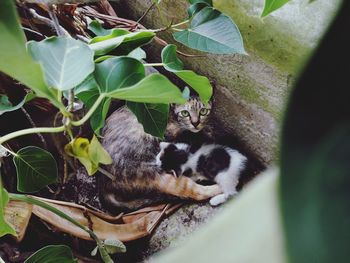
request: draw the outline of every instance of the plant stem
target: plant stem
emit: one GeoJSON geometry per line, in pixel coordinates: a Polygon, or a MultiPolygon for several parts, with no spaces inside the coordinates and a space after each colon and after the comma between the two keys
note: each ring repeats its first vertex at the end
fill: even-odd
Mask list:
{"type": "Polygon", "coordinates": [[[105,249],[104,250],[104,245],[102,241],[98,238],[94,232],[71,217],[64,213],[58,209],[42,201],[32,197],[24,195],[18,194],[9,193],[9,196],[10,200],[20,201],[33,204],[41,207],[65,219],[80,228],[88,233],[92,239],[94,239],[97,244],[99,248],[100,253],[103,258],[105,262],[113,262],[112,260],[105,249]]]}
{"type": "Polygon", "coordinates": [[[1,147],[6,151],[12,155],[15,156],[17,156],[17,154],[5,147],[1,145],[0,146],[1,147]]]}
{"type": "Polygon", "coordinates": [[[186,24],[190,21],[188,20],[184,20],[186,21],[183,21],[177,24],[171,26],[171,28],[174,28],[180,26],[184,24],[186,24]]]}
{"type": "Polygon", "coordinates": [[[55,133],[62,132],[66,129],[65,128],[64,126],[60,126],[58,127],[46,127],[30,128],[13,132],[4,136],[0,137],[0,145],[9,140],[13,139],[13,138],[25,135],[36,133],[55,133]]]}
{"type": "Polygon", "coordinates": [[[153,66],[152,67],[160,66],[164,66],[164,63],[147,63],[143,64],[146,68],[148,65],[149,67],[153,66]]]}
{"type": "Polygon", "coordinates": [[[102,93],[99,96],[93,105],[86,114],[83,118],[78,121],[73,121],[70,123],[74,126],[80,126],[86,122],[92,115],[103,100],[104,99],[106,95],[102,93]]]}

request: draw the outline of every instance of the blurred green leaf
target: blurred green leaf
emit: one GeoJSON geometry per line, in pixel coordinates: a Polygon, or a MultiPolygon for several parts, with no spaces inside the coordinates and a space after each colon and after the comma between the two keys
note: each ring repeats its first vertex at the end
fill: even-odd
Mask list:
{"type": "Polygon", "coordinates": [[[231,54],[235,53],[242,54],[246,54],[244,49],[242,37],[238,28],[231,18],[223,14],[219,11],[211,7],[205,7],[195,14],[191,21],[189,29],[186,29],[182,31],[173,33],[175,40],[191,48],[207,52],[219,54],[231,54]]]}
{"type": "Polygon", "coordinates": [[[17,175],[17,190],[21,192],[31,193],[36,192],[47,186],[49,184],[57,182],[57,176],[58,174],[56,161],[50,153],[38,147],[32,146],[28,146],[19,150],[14,157],[13,160],[16,167],[17,175]]]}
{"type": "Polygon", "coordinates": [[[190,70],[183,70],[183,65],[182,61],[178,59],[176,51],[177,47],[171,44],[165,47],[162,51],[161,55],[164,65],[165,69],[175,74],[193,88],[198,94],[203,102],[207,103],[211,97],[213,92],[212,87],[209,81],[206,77],[198,75],[194,72],[190,70]]]}
{"type": "Polygon", "coordinates": [[[12,0],[0,0],[0,37],[3,41],[0,41],[0,71],[16,79],[33,90],[38,96],[50,99],[52,104],[59,108],[63,107],[62,103],[57,98],[57,94],[54,90],[50,90],[45,83],[42,70],[39,64],[35,62],[27,52],[25,45],[25,37],[20,25],[18,16],[16,12],[15,5],[12,0]]]}
{"type": "Polygon", "coordinates": [[[6,222],[4,217],[5,209],[6,206],[9,201],[9,197],[7,191],[3,188],[1,178],[0,176],[0,237],[5,236],[3,235],[10,234],[16,236],[16,232],[11,225],[10,225],[6,222]]]}
{"type": "MultiPolygon", "coordinates": [[[[126,252],[126,248],[124,244],[120,241],[115,239],[105,239],[107,240],[103,241],[103,245],[106,250],[108,254],[124,253],[126,252]]],[[[94,250],[91,253],[92,257],[96,255],[99,248],[97,245],[94,250]]]]}
{"type": "Polygon", "coordinates": [[[0,95],[0,115],[2,115],[4,113],[14,111],[19,109],[27,102],[35,98],[36,97],[34,93],[30,92],[31,93],[27,93],[23,100],[21,102],[14,106],[12,104],[8,99],[9,98],[5,95],[0,95]]]}
{"type": "Polygon", "coordinates": [[[47,84],[51,87],[62,91],[71,89],[78,85],[86,79],[86,77],[94,71],[94,63],[93,58],[94,54],[87,44],[75,39],[64,37],[51,37],[39,42],[32,41],[28,42],[28,48],[34,59],[38,61],[43,67],[47,84]]]}
{"type": "Polygon", "coordinates": [[[29,257],[24,263],[74,263],[78,261],[73,257],[73,255],[71,249],[67,246],[63,245],[49,245],[42,248],[29,257]]]}
{"type": "Polygon", "coordinates": [[[264,17],[268,15],[274,11],[280,8],[288,2],[290,1],[288,0],[265,0],[265,3],[263,11],[261,15],[261,17],[264,17]]]}
{"type": "Polygon", "coordinates": [[[164,133],[167,125],[168,116],[169,112],[169,105],[165,104],[151,104],[141,103],[127,102],[128,108],[134,113],[138,120],[143,126],[145,132],[157,137],[162,138],[164,137],[164,133]]]}

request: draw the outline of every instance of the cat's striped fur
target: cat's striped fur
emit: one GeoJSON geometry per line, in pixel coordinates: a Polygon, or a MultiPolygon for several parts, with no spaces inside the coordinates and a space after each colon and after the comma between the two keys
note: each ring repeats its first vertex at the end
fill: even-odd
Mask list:
{"type": "MultiPolygon", "coordinates": [[[[106,169],[116,177],[114,181],[102,175],[98,177],[100,196],[108,205],[122,208],[135,209],[150,204],[166,200],[173,197],[182,198],[188,198],[196,200],[205,200],[222,192],[217,185],[208,186],[204,186],[197,184],[189,178],[185,177],[176,177],[163,171],[156,165],[155,160],[156,156],[160,149],[158,139],[144,132],[143,128],[134,115],[128,108],[123,107],[116,111],[107,119],[105,127],[102,134],[103,138],[102,144],[109,153],[113,160],[113,164],[106,169]]],[[[193,132],[200,131],[204,126],[209,114],[210,109],[210,105],[205,105],[200,102],[196,98],[192,98],[187,104],[173,107],[171,116],[167,130],[167,138],[176,139],[177,133],[187,129],[193,132]],[[202,117],[198,115],[203,107],[209,110],[202,110],[202,117]],[[188,110],[188,114],[183,112],[188,110]]]]}

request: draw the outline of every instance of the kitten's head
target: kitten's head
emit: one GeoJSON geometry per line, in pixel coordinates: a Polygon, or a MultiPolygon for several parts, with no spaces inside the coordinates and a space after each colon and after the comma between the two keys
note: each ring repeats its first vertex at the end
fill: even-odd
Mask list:
{"type": "Polygon", "coordinates": [[[156,159],[156,164],[162,168],[163,170],[168,171],[174,170],[177,173],[180,169],[181,165],[187,162],[188,158],[188,151],[189,145],[182,143],[172,144],[174,143],[161,142],[160,145],[160,151],[157,156],[156,159]]]}
{"type": "Polygon", "coordinates": [[[198,97],[190,97],[186,103],[182,105],[173,105],[172,108],[173,113],[176,120],[181,129],[188,130],[192,132],[196,133],[204,128],[209,119],[213,103],[209,102],[205,105],[198,97]]]}

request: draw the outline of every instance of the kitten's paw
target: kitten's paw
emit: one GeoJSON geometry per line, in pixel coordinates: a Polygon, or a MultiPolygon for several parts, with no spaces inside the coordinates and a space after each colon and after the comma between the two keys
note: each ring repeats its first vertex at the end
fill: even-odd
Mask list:
{"type": "Polygon", "coordinates": [[[222,194],[215,196],[211,198],[209,202],[211,206],[217,206],[227,201],[228,197],[226,196],[228,195],[222,194]]]}

